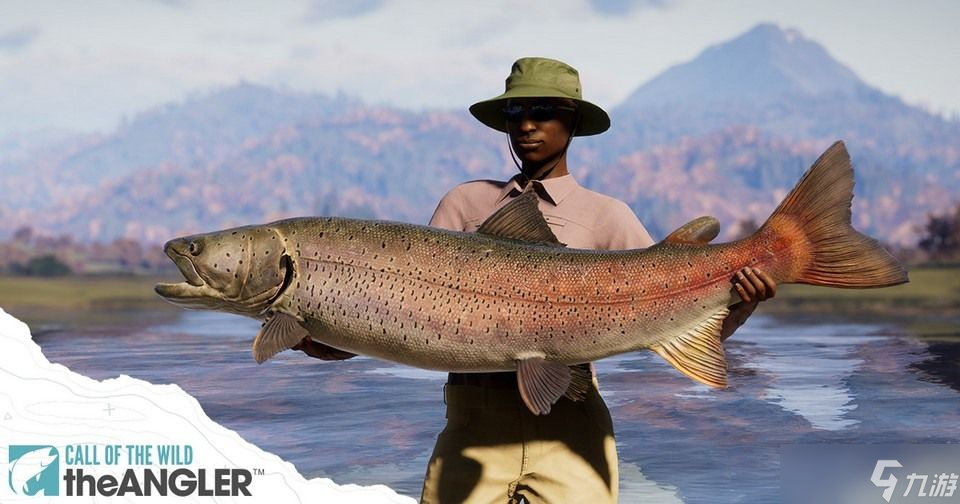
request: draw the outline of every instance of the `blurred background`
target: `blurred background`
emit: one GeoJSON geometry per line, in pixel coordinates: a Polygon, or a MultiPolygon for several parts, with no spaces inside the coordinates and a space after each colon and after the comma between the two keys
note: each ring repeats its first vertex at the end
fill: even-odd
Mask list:
{"type": "Polygon", "coordinates": [[[457,183],[478,178],[509,178],[515,171],[504,136],[482,126],[465,111],[471,103],[500,94],[512,61],[523,56],[552,56],[580,69],[585,98],[604,107],[612,116],[612,130],[597,137],[575,139],[570,150],[571,171],[583,185],[626,201],[656,238],[700,214],[715,215],[723,224],[722,241],[754,231],[821,152],[838,139],[845,140],[856,170],[854,226],[884,243],[910,266],[912,283],[897,288],[856,292],[799,287],[785,288],[727,347],[742,388],[711,408],[683,398],[708,396],[646,356],[605,364],[615,419],[628,419],[620,443],[638,449],[623,457],[627,490],[660,489],[662,501],[710,499],[719,484],[733,492],[730,501],[775,501],[778,444],[795,441],[942,442],[956,435],[930,426],[955,424],[960,370],[960,66],[956,65],[960,3],[949,1],[582,0],[517,2],[132,0],[0,2],[0,306],[31,324],[36,339],[51,358],[99,379],[126,373],[156,382],[176,381],[198,397],[215,418],[296,463],[307,474],[391,483],[415,496],[433,438],[442,426],[441,376],[353,360],[333,368],[284,353],[276,367],[253,368],[248,349],[257,323],[221,314],[192,314],[166,305],[152,293],[153,281],[177,277],[160,245],[174,236],[303,215],[335,215],[426,223],[441,195],[457,183]],[[270,407],[248,404],[250,391],[297,369],[283,399],[262,397],[270,407]],[[399,426],[377,414],[386,389],[393,400],[418,406],[399,426]],[[705,443],[739,464],[735,470],[702,458],[699,474],[688,465],[705,443]],[[897,424],[871,403],[901,399],[915,415],[897,424]],[[299,401],[317,395],[309,380],[323,380],[324,425],[299,401]],[[280,439],[269,422],[284,422],[298,435],[280,439]],[[638,376],[659,384],[654,404],[638,376]],[[679,432],[700,434],[678,448],[679,432]],[[665,376],[663,383],[643,374],[650,369],[665,376]]]}
{"type": "Polygon", "coordinates": [[[504,137],[481,126],[465,112],[471,103],[499,94],[514,59],[537,54],[567,61],[581,71],[585,96],[610,111],[614,127],[604,135],[574,141],[571,168],[583,184],[626,201],[657,237],[696,216],[708,213],[722,219],[727,240],[760,222],[817,156],[836,139],[845,139],[857,170],[856,227],[897,247],[912,248],[929,235],[930,216],[955,217],[960,191],[960,73],[954,58],[960,39],[952,24],[960,18],[956,2],[776,2],[669,0],[605,0],[486,4],[374,0],[349,3],[309,0],[263,3],[248,1],[137,0],[129,1],[0,3],[0,238],[6,242],[0,266],[10,271],[30,259],[31,249],[49,248],[73,270],[93,272],[121,262],[157,267],[157,245],[180,234],[292,216],[326,214],[426,222],[441,194],[458,182],[513,174],[504,137]]]}

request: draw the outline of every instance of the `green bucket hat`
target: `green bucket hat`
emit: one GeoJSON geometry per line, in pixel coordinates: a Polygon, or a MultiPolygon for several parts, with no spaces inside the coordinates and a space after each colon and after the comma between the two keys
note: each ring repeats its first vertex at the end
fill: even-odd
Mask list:
{"type": "Polygon", "coordinates": [[[472,115],[486,126],[502,132],[507,132],[506,125],[502,110],[510,98],[563,98],[575,101],[578,105],[581,116],[580,123],[573,136],[589,136],[605,132],[610,127],[610,119],[606,112],[598,106],[582,99],[580,79],[577,70],[562,62],[546,58],[531,57],[519,59],[514,63],[510,74],[506,81],[505,92],[497,97],[476,103],[469,108],[472,115]]]}

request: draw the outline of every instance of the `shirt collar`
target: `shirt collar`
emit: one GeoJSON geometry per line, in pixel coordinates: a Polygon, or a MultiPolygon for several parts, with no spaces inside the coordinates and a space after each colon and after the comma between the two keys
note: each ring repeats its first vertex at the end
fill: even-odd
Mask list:
{"type": "MultiPolygon", "coordinates": [[[[557,207],[571,192],[573,192],[579,185],[572,175],[568,174],[559,177],[555,177],[543,180],[535,180],[531,182],[540,197],[557,207]]],[[[514,196],[520,194],[523,190],[519,183],[519,174],[509,180],[501,191],[497,201],[498,203],[510,196],[514,196]]]]}

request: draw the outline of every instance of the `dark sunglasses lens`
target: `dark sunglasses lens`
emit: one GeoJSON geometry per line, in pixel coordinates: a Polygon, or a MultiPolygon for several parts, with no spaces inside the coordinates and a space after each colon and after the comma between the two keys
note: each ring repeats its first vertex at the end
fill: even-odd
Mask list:
{"type": "Polygon", "coordinates": [[[539,122],[548,121],[554,118],[556,113],[556,108],[552,105],[535,105],[530,108],[529,113],[532,120],[539,122]]]}
{"type": "Polygon", "coordinates": [[[505,118],[508,122],[515,123],[522,121],[524,114],[524,108],[519,105],[512,105],[503,108],[503,113],[505,118]]]}
{"type": "Polygon", "coordinates": [[[556,115],[556,107],[552,105],[549,104],[545,105],[534,105],[526,109],[521,105],[511,105],[503,108],[503,113],[506,120],[513,123],[517,123],[523,120],[526,113],[529,113],[529,117],[534,121],[540,122],[552,120],[556,115]]]}

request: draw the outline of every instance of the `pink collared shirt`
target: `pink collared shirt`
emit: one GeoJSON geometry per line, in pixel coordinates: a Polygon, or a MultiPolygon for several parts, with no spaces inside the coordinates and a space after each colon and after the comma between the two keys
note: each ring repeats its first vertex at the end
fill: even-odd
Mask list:
{"type": "MultiPolygon", "coordinates": [[[[654,243],[650,235],[630,208],[624,203],[611,197],[581,187],[570,174],[532,183],[539,197],[539,208],[554,233],[561,242],[572,248],[607,250],[618,250],[650,247],[654,243]]],[[[522,190],[515,177],[507,181],[478,180],[464,183],[453,188],[441,200],[430,221],[430,226],[457,231],[475,231],[493,212],[521,194],[522,190]]]]}

